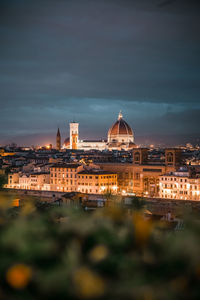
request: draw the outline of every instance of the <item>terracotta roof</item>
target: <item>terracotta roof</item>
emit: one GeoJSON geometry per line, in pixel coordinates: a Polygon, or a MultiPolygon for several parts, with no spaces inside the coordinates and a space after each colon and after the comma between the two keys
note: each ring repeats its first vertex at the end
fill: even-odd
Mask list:
{"type": "Polygon", "coordinates": [[[81,165],[79,164],[72,164],[62,163],[60,164],[56,164],[51,167],[52,168],[71,168],[69,169],[76,168],[77,168],[81,165]]]}
{"type": "Polygon", "coordinates": [[[127,122],[122,119],[120,119],[116,121],[109,130],[108,135],[133,135],[133,132],[131,128],[127,123],[127,122]]]}
{"type": "Polygon", "coordinates": [[[110,175],[108,174],[112,175],[117,173],[114,172],[111,172],[102,170],[85,170],[78,172],[78,174],[82,174],[93,175],[110,175]]]}
{"type": "Polygon", "coordinates": [[[66,138],[64,141],[64,145],[67,146],[70,144],[70,138],[66,138]]]}

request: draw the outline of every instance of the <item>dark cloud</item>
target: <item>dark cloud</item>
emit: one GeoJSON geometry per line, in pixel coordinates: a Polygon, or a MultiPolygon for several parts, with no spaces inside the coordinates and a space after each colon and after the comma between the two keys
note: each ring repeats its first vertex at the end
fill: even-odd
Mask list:
{"type": "Polygon", "coordinates": [[[119,109],[123,110],[127,119],[134,128],[138,135],[157,133],[161,135],[167,132],[163,128],[173,131],[172,123],[182,128],[176,133],[180,135],[189,130],[196,133],[198,119],[194,118],[190,123],[184,122],[184,117],[188,110],[195,113],[200,107],[200,42],[199,1],[191,0],[162,1],[122,0],[99,1],[91,0],[6,0],[0,0],[0,101],[1,105],[0,120],[0,142],[6,134],[11,137],[44,133],[50,135],[60,122],[64,132],[68,131],[64,125],[75,116],[81,123],[82,132],[86,137],[96,134],[98,138],[105,136],[111,120],[114,120],[119,109]],[[156,120],[162,120],[164,126],[157,126],[156,120]]]}

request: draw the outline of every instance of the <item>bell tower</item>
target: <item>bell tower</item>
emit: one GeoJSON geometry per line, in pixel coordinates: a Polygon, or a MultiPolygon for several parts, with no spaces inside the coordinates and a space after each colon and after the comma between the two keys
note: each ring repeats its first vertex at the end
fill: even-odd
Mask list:
{"type": "Polygon", "coordinates": [[[56,139],[56,148],[57,150],[61,150],[61,137],[59,127],[58,129],[56,139]]]}
{"type": "Polygon", "coordinates": [[[70,123],[70,149],[78,149],[79,135],[79,123],[72,122],[74,123],[70,123]]]}
{"type": "Polygon", "coordinates": [[[133,164],[136,165],[142,165],[147,163],[148,161],[148,148],[135,148],[133,151],[133,164]]]}
{"type": "Polygon", "coordinates": [[[177,166],[181,164],[182,157],[180,156],[182,156],[181,153],[182,155],[181,149],[173,148],[168,148],[166,149],[165,150],[165,165],[168,166],[173,166],[173,167],[177,166]]]}

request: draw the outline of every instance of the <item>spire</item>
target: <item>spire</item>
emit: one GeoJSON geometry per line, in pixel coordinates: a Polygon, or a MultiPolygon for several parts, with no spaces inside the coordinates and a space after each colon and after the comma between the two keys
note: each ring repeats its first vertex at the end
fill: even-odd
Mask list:
{"type": "Polygon", "coordinates": [[[59,127],[57,131],[56,142],[56,149],[59,150],[61,149],[61,137],[59,127]]]}
{"type": "Polygon", "coordinates": [[[58,127],[57,134],[57,138],[59,136],[60,138],[60,131],[58,127]]]}
{"type": "Polygon", "coordinates": [[[123,117],[121,110],[120,111],[118,116],[118,120],[121,120],[123,117]]]}

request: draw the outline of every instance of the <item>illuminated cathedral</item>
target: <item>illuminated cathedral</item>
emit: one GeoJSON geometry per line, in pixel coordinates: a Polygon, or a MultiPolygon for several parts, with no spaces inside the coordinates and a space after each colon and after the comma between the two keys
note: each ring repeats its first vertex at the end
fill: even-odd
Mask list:
{"type": "MultiPolygon", "coordinates": [[[[112,125],[108,131],[107,140],[83,140],[79,139],[79,123],[73,122],[69,124],[70,128],[70,137],[65,140],[62,146],[62,149],[87,150],[101,150],[99,151],[108,150],[130,150],[136,147],[136,145],[134,142],[134,134],[132,129],[123,118],[121,111],[120,112],[117,121],[112,125]]],[[[60,150],[61,146],[61,142],[60,131],[58,130],[56,141],[57,149],[60,150]]]]}

